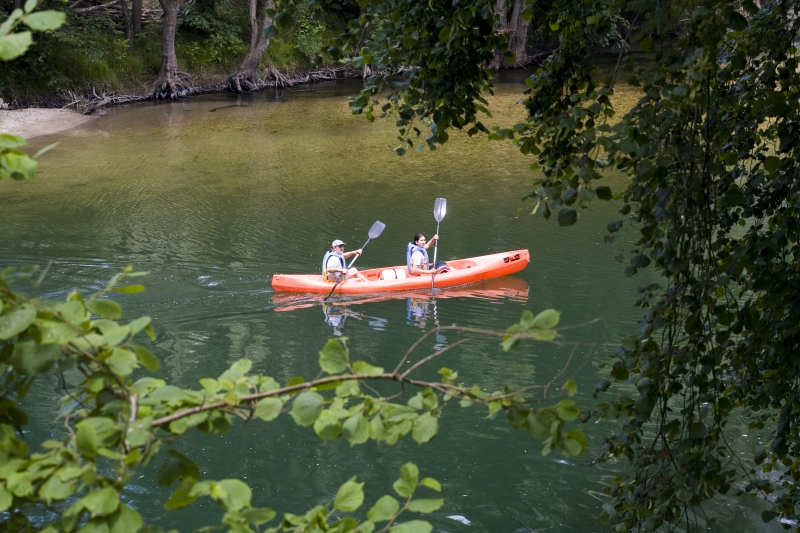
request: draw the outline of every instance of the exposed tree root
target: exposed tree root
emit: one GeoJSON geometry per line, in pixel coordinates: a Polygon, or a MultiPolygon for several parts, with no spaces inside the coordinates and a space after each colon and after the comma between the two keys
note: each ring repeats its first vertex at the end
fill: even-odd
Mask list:
{"type": "Polygon", "coordinates": [[[238,93],[256,91],[261,90],[261,84],[257,72],[253,71],[249,71],[239,70],[228,78],[226,82],[230,91],[238,93]]]}
{"type": "Polygon", "coordinates": [[[162,72],[154,83],[151,91],[152,97],[158,100],[167,100],[165,99],[175,100],[199,92],[191,76],[182,72],[176,72],[169,71],[162,72]]]}

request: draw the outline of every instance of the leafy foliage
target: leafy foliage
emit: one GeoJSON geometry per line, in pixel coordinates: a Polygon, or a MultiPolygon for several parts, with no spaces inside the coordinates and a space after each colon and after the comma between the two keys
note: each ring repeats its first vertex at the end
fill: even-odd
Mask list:
{"type": "MultiPolygon", "coordinates": [[[[24,54],[33,43],[32,31],[48,31],[56,29],[64,23],[64,14],[54,11],[43,11],[33,12],[39,2],[35,0],[28,0],[24,5],[24,9],[15,9],[7,19],[0,23],[0,61],[8,61],[24,54]],[[28,30],[16,31],[22,25],[27,26],[28,30]]],[[[22,137],[5,133],[0,133],[0,179],[9,178],[20,180],[32,178],[38,167],[38,163],[32,158],[19,149],[27,143],[22,137]]],[[[47,150],[43,149],[37,156],[47,150]]]]}
{"type": "MultiPolygon", "coordinates": [[[[464,408],[474,403],[487,404],[490,415],[503,408],[514,427],[527,427],[533,436],[544,441],[544,454],[557,446],[565,456],[584,452],[585,439],[577,428],[566,432],[565,425],[576,418],[578,412],[572,400],[563,400],[554,406],[533,408],[525,403],[524,391],[484,392],[479,385],[467,386],[457,381],[457,372],[441,369],[442,382],[419,381],[410,375],[433,357],[424,358],[402,372],[410,350],[392,373],[360,361],[351,362],[346,338],[332,338],[319,353],[320,368],[328,375],[308,382],[295,378],[283,386],[270,376],[250,373],[252,362],[243,358],[218,377],[200,379],[201,389],[182,389],[150,376],[132,377],[160,367],[156,357],[138,337],[155,335],[146,316],[122,324],[123,308],[107,296],[114,292],[129,293],[144,290],[142,285],[119,283],[142,274],[127,268],[100,291],[85,298],[75,291],[63,302],[41,300],[10,289],[13,283],[34,279],[37,269],[11,270],[0,271],[0,370],[6,377],[0,413],[0,512],[8,512],[5,522],[33,527],[28,521],[30,505],[66,504],[56,520],[45,527],[46,531],[102,530],[133,532],[142,527],[142,517],[119,498],[134,472],[163,456],[158,482],[178,486],[164,505],[167,510],[183,508],[202,498],[210,498],[223,508],[222,525],[233,531],[248,532],[276,518],[274,510],[252,507],[250,489],[241,479],[202,480],[194,461],[170,447],[175,438],[193,430],[209,434],[225,433],[236,418],[270,421],[287,412],[299,426],[312,427],[321,439],[346,439],[352,446],[371,440],[392,445],[407,435],[422,445],[438,434],[438,420],[448,403],[457,399],[464,408]],[[36,377],[56,369],[61,372],[78,370],[84,378],[76,390],[66,391],[62,409],[67,432],[62,439],[50,439],[34,449],[20,437],[28,419],[20,403],[36,377]],[[361,389],[363,381],[382,381],[415,387],[419,391],[405,402],[361,389]],[[547,435],[537,433],[535,428],[548,427],[547,435]]],[[[442,490],[435,478],[420,478],[416,465],[407,463],[393,487],[402,504],[389,494],[378,499],[363,522],[340,514],[356,512],[364,502],[363,484],[353,479],[341,486],[332,505],[317,506],[302,515],[285,514],[280,524],[266,531],[373,531],[376,523],[387,522],[382,531],[430,531],[432,526],[423,521],[396,522],[404,512],[431,513],[442,507],[444,500],[416,497],[418,488],[442,490]]],[[[555,326],[557,313],[548,310],[538,315],[540,326],[555,326]]]]}
{"type": "MultiPolygon", "coordinates": [[[[558,44],[526,82],[527,121],[488,133],[491,139],[514,141],[522,153],[535,157],[531,212],[550,217],[555,210],[560,225],[571,226],[594,200],[622,199],[621,213],[640,234],[625,272],[631,277],[643,268],[655,268],[664,283],[642,287],[637,304],[644,310],[639,334],[624,341],[611,362],[611,379],[636,386],[637,393],[598,404],[593,416],[623,420],[598,461],[628,459],[632,468],[608,484],[610,499],[601,516],[616,531],[707,528],[700,506],[716,494],[734,493],[764,496],[770,507],[761,518],[797,524],[800,499],[800,407],[797,384],[800,311],[797,295],[800,288],[800,181],[798,177],[798,100],[797,1],[771,2],[704,0],[685,5],[652,1],[582,0],[533,3],[531,9],[548,14],[534,31],[558,44]],[[769,437],[750,462],[741,462],[727,442],[727,424],[736,409],[752,428],[769,437]],[[624,70],[603,78],[590,62],[590,50],[605,41],[636,52],[618,59],[624,70]],[[640,99],[623,117],[617,117],[612,98],[619,79],[640,90],[640,99]],[[628,175],[630,185],[618,192],[597,183],[610,169],[628,175]]],[[[489,89],[488,78],[477,72],[486,52],[499,44],[481,39],[483,26],[475,18],[482,8],[473,3],[435,9],[394,2],[364,2],[361,23],[379,27],[357,60],[381,62],[391,74],[402,65],[410,69],[401,82],[391,85],[385,109],[395,108],[402,137],[413,117],[431,118],[430,145],[447,141],[446,128],[471,124],[482,101],[474,92],[489,89]],[[472,62],[442,61],[452,46],[472,62]],[[470,36],[451,20],[470,21],[470,36]],[[405,43],[420,35],[415,51],[405,43]]],[[[381,93],[378,78],[352,104],[355,111],[370,114],[381,93]]],[[[503,341],[512,347],[521,332],[532,335],[529,316],[503,341]]],[[[607,224],[610,234],[623,228],[623,219],[607,224]]],[[[598,385],[598,394],[611,386],[608,380],[598,385]]]]}

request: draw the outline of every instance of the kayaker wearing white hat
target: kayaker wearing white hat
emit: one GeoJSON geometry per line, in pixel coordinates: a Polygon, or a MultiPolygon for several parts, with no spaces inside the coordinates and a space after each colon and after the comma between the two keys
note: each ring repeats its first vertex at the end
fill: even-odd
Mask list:
{"type": "Polygon", "coordinates": [[[333,282],[338,281],[342,274],[346,273],[345,281],[355,278],[360,281],[368,281],[366,277],[359,273],[356,268],[347,268],[346,258],[356,254],[361,255],[362,249],[344,252],[344,242],[338,239],[332,241],[331,250],[326,252],[322,262],[322,268],[323,280],[333,282]]]}

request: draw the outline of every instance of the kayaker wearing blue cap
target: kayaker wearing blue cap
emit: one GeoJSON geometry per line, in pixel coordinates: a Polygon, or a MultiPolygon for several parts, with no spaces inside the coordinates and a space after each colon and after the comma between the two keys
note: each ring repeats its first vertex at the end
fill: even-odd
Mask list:
{"type": "Polygon", "coordinates": [[[339,280],[342,274],[346,273],[345,281],[355,278],[360,281],[368,281],[366,277],[359,273],[356,268],[347,269],[347,264],[345,259],[355,254],[361,255],[362,249],[344,252],[344,242],[338,239],[332,241],[331,250],[326,252],[322,262],[322,274],[325,281],[335,282],[339,280]]]}

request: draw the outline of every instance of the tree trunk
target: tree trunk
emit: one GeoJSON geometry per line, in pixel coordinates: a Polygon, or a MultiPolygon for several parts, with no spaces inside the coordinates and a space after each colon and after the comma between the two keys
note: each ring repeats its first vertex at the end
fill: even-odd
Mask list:
{"type": "Polygon", "coordinates": [[[238,93],[257,90],[261,87],[258,74],[258,66],[271,41],[264,37],[264,28],[273,22],[271,17],[266,14],[265,9],[275,9],[274,0],[250,0],[250,15],[251,37],[248,52],[236,72],[230,75],[228,82],[230,90],[238,93]]]}
{"type": "Polygon", "coordinates": [[[503,51],[495,50],[494,55],[489,67],[496,70],[503,68],[523,67],[528,64],[527,46],[528,32],[530,21],[524,21],[522,17],[525,7],[525,0],[513,0],[510,18],[507,0],[497,0],[495,11],[498,16],[499,27],[495,31],[506,35],[509,51],[515,55],[514,64],[505,62],[503,51]]]}
{"type": "Polygon", "coordinates": [[[510,50],[516,58],[513,66],[522,67],[527,65],[529,61],[527,53],[527,48],[528,30],[531,22],[523,19],[522,15],[525,8],[525,0],[514,0],[510,24],[509,43],[510,50]]]}
{"type": "Polygon", "coordinates": [[[139,35],[142,31],[142,0],[132,0],[131,19],[131,24],[134,35],[139,35]]]}
{"type": "Polygon", "coordinates": [[[12,11],[16,9],[22,9],[23,7],[23,0],[13,0],[13,4],[12,11]]]}
{"type": "MultiPolygon", "coordinates": [[[[499,33],[507,33],[508,29],[508,21],[506,0],[496,0],[495,12],[500,26],[495,30],[499,33]]],[[[504,52],[496,49],[494,52],[494,56],[489,66],[490,69],[498,70],[504,66],[504,52]]]]}
{"type": "Polygon", "coordinates": [[[162,64],[160,72],[153,86],[152,93],[156,99],[176,99],[192,92],[191,81],[187,75],[179,72],[175,48],[175,40],[180,0],[159,0],[163,11],[162,50],[162,64]]]}
{"type": "Polygon", "coordinates": [[[132,45],[133,39],[132,20],[128,13],[127,0],[118,0],[121,7],[122,15],[126,31],[126,38],[132,45]]]}

